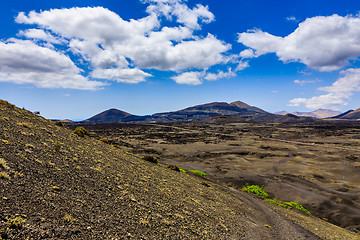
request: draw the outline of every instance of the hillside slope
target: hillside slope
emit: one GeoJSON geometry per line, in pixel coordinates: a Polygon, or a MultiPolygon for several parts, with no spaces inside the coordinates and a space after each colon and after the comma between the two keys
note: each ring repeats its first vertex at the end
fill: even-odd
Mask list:
{"type": "Polygon", "coordinates": [[[354,120],[360,119],[360,108],[356,110],[350,110],[337,116],[333,117],[333,118],[337,119],[341,119],[354,120]]]}
{"type": "MultiPolygon", "coordinates": [[[[87,136],[79,137],[63,126],[58,126],[50,121],[37,116],[28,111],[19,109],[0,99],[0,235],[2,239],[167,239],[319,239],[315,235],[276,213],[260,201],[249,196],[224,188],[209,180],[191,174],[173,171],[161,164],[149,163],[134,155],[125,152],[118,148],[87,136]]],[[[324,228],[324,232],[333,229],[342,232],[330,225],[324,228]]],[[[355,236],[347,233],[350,239],[355,236]]]]}

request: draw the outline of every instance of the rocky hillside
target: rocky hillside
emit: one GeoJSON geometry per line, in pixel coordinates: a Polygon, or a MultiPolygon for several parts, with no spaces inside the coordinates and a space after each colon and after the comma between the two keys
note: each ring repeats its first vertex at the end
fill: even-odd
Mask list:
{"type": "Polygon", "coordinates": [[[360,108],[356,110],[350,110],[344,113],[338,115],[332,118],[335,119],[339,119],[352,120],[356,120],[360,119],[360,108]]]}
{"type": "Polygon", "coordinates": [[[76,134],[60,123],[55,123],[18,108],[4,101],[0,101],[0,239],[319,239],[314,233],[325,236],[329,235],[329,239],[338,236],[343,236],[347,239],[357,239],[356,235],[317,219],[286,210],[286,218],[261,201],[231,188],[223,187],[210,179],[195,174],[173,171],[161,162],[157,164],[146,161],[138,156],[130,154],[113,145],[108,144],[106,139],[97,140],[88,135],[86,131],[77,131],[76,134]],[[287,218],[309,224],[301,227],[287,218]]]}

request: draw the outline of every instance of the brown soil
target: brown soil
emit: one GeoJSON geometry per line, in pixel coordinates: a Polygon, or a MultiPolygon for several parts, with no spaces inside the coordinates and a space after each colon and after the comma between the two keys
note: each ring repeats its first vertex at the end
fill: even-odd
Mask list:
{"type": "Polygon", "coordinates": [[[113,124],[87,125],[94,136],[107,136],[112,143],[120,145],[132,153],[143,154],[152,154],[158,157],[163,161],[188,169],[196,169],[206,172],[212,179],[241,188],[246,183],[264,186],[266,191],[270,193],[270,197],[286,201],[298,202],[311,211],[313,215],[337,225],[351,230],[355,232],[360,232],[360,130],[360,124],[345,122],[341,123],[325,122],[313,124],[287,124],[241,123],[214,124],[208,123],[148,124],[113,124]],[[272,140],[279,139],[306,143],[299,144],[272,140]],[[349,150],[337,149],[341,147],[349,150]]]}
{"type": "MultiPolygon", "coordinates": [[[[107,130],[116,134],[105,134],[109,141],[95,139],[102,134],[94,135],[95,128],[91,137],[79,137],[66,127],[59,126],[28,111],[19,109],[4,101],[0,102],[0,239],[319,239],[317,235],[275,211],[261,200],[230,187],[224,187],[211,177],[200,177],[189,172],[185,173],[171,170],[163,159],[157,164],[146,161],[128,151],[159,151],[150,144],[152,139],[143,139],[142,133],[135,134],[136,141],[129,141],[132,135],[120,135],[121,129],[130,130],[134,128],[130,125],[117,128],[113,126],[107,130]],[[124,146],[114,145],[115,142],[124,146]]],[[[348,239],[357,239],[359,235],[346,231],[335,230],[333,236],[344,236],[348,239]]],[[[323,225],[319,231],[328,232],[332,225],[323,225]]],[[[190,139],[196,136],[192,132],[188,133],[190,139]]],[[[210,141],[220,141],[214,138],[210,141]]]]}

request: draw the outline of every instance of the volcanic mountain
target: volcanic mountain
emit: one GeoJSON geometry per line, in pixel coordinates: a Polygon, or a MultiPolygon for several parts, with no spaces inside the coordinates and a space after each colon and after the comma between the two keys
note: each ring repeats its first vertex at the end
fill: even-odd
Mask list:
{"type": "Polygon", "coordinates": [[[152,115],[142,116],[133,115],[116,109],[110,109],[94,116],[84,121],[85,122],[99,123],[132,122],[176,122],[199,121],[207,120],[218,117],[241,120],[253,120],[261,122],[303,122],[314,121],[313,119],[306,117],[295,118],[287,116],[276,115],[265,111],[257,107],[249,105],[240,101],[230,103],[222,102],[216,102],[199,105],[172,112],[156,113],[152,115]]]}
{"type": "Polygon", "coordinates": [[[128,117],[133,116],[132,114],[116,109],[111,109],[104,111],[84,121],[87,122],[95,122],[93,123],[100,122],[104,122],[102,123],[109,122],[122,122],[122,120],[128,117]]]}

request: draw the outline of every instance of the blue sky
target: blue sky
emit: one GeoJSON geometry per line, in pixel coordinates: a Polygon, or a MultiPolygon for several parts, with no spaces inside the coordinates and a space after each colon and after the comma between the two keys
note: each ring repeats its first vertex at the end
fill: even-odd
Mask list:
{"type": "Polygon", "coordinates": [[[49,118],[85,119],[106,109],[117,108],[138,115],[177,110],[190,106],[217,101],[230,102],[240,100],[271,112],[283,110],[291,111],[310,111],[321,108],[343,111],[360,108],[360,67],[358,59],[360,55],[360,2],[347,0],[339,1],[296,1],[188,0],[139,0],[125,1],[105,0],[101,1],[75,0],[27,1],[14,0],[1,3],[0,12],[0,98],[32,111],[40,111],[42,116],[49,118]]]}

